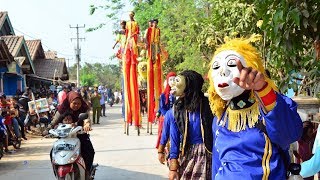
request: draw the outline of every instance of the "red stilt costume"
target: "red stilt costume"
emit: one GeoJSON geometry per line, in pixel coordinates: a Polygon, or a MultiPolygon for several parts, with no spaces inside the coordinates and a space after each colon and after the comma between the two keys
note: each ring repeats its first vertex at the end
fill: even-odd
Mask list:
{"type": "Polygon", "coordinates": [[[137,64],[138,50],[137,43],[139,31],[139,27],[137,22],[133,20],[134,14],[132,11],[130,15],[131,20],[127,22],[126,27],[126,36],[127,38],[125,50],[125,57],[124,55],[125,61],[124,74],[125,96],[125,112],[127,123],[131,124],[134,120],[134,125],[139,128],[141,125],[140,104],[138,88],[137,71],[137,64]]]}
{"type": "Polygon", "coordinates": [[[156,27],[157,22],[158,21],[154,19],[153,26],[148,28],[146,37],[148,53],[148,77],[147,81],[148,89],[148,122],[153,122],[155,117],[155,110],[158,110],[159,106],[159,102],[160,94],[162,90],[162,69],[161,65],[162,65],[160,56],[161,52],[160,47],[160,29],[156,27]],[[156,25],[155,22],[156,21],[156,25]]]}

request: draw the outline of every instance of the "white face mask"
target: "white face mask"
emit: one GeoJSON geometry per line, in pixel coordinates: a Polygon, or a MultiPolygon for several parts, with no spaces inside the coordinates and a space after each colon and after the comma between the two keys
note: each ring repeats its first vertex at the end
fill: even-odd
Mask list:
{"type": "Polygon", "coordinates": [[[171,88],[172,88],[175,80],[175,76],[171,76],[170,78],[169,76],[168,83],[171,88]]]}
{"type": "Polygon", "coordinates": [[[214,82],[214,86],[215,90],[220,97],[224,100],[229,100],[242,94],[245,90],[233,82],[233,79],[237,77],[239,78],[240,76],[240,72],[237,66],[236,60],[239,60],[244,67],[246,67],[246,64],[243,57],[238,53],[234,51],[230,50],[226,50],[219,53],[214,57],[214,61],[212,65],[212,71],[211,76],[214,82]]]}

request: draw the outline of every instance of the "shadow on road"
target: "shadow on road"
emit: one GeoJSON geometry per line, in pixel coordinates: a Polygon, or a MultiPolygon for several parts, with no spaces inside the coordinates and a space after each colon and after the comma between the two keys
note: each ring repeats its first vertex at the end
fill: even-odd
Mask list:
{"type": "MultiPolygon", "coordinates": [[[[23,179],[42,180],[44,179],[49,180],[54,180],[55,178],[51,168],[51,165],[49,161],[39,160],[33,160],[24,162],[16,161],[11,161],[3,162],[2,163],[0,159],[0,180],[19,180],[23,179]]],[[[157,175],[140,172],[127,170],[113,167],[109,166],[98,166],[96,173],[95,180],[122,180],[133,179],[156,180],[161,180],[166,178],[157,175]]]]}
{"type": "Polygon", "coordinates": [[[96,173],[95,180],[109,180],[107,179],[118,180],[136,179],[153,180],[161,180],[166,179],[163,177],[158,175],[150,174],[142,172],[132,171],[127,170],[113,167],[109,166],[99,166],[97,171],[96,173]]]}

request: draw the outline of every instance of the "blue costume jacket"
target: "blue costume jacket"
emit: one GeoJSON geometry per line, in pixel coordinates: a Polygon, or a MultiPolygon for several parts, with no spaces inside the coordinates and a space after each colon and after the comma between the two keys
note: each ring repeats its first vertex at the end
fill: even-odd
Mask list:
{"type": "MultiPolygon", "coordinates": [[[[180,143],[182,135],[179,130],[173,114],[173,113],[172,109],[166,113],[165,119],[167,119],[170,123],[170,139],[171,143],[170,150],[170,156],[169,154],[170,159],[178,159],[180,151],[180,143]]],[[[188,131],[189,143],[190,145],[195,144],[199,144],[203,143],[203,141],[201,131],[200,111],[196,111],[198,112],[192,112],[188,113],[189,119],[188,131]]]]}
{"type": "MultiPolygon", "coordinates": [[[[166,100],[165,95],[163,92],[160,97],[160,107],[159,111],[161,115],[165,116],[167,112],[167,111],[171,109],[174,103],[174,96],[170,94],[169,96],[169,100],[168,104],[166,104],[166,100]]],[[[167,141],[168,142],[170,131],[170,121],[166,120],[168,119],[166,117],[164,120],[163,128],[160,141],[160,145],[166,145],[167,141]]]]}
{"type": "Polygon", "coordinates": [[[247,127],[246,129],[239,132],[233,132],[227,129],[228,121],[224,127],[217,125],[217,118],[214,118],[213,125],[213,142],[214,144],[212,154],[213,157],[212,162],[212,179],[221,180],[229,179],[236,180],[262,179],[281,180],[286,178],[286,172],[283,159],[279,153],[279,148],[281,148],[287,152],[290,144],[299,139],[302,133],[302,122],[297,112],[297,104],[289,98],[283,95],[277,94],[276,106],[269,112],[265,115],[260,109],[260,116],[259,120],[265,119],[266,131],[268,135],[265,135],[259,128],[255,127],[251,128],[247,127]]]}

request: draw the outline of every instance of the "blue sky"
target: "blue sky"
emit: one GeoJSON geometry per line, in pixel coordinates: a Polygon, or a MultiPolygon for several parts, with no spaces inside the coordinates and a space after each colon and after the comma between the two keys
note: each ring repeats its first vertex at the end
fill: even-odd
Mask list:
{"type": "MultiPolygon", "coordinates": [[[[52,50],[57,51],[59,57],[68,58],[70,59],[70,66],[75,63],[74,49],[76,45],[75,41],[71,41],[70,38],[76,38],[76,29],[71,29],[69,25],[73,26],[85,24],[86,28],[93,27],[101,23],[108,23],[105,27],[99,30],[92,32],[85,32],[85,29],[80,29],[80,37],[84,37],[86,40],[80,42],[82,57],[82,62],[94,63],[98,62],[103,63],[117,63],[117,60],[110,61],[109,58],[117,51],[112,49],[112,47],[115,42],[115,38],[111,31],[113,31],[112,26],[113,22],[104,17],[104,13],[100,12],[90,16],[89,13],[89,6],[92,4],[102,4],[104,0],[0,0],[0,11],[7,11],[12,25],[15,31],[16,35],[24,35],[26,40],[37,39],[41,39],[44,50],[52,50]]],[[[119,18],[124,20],[128,19],[128,12],[133,8],[128,4],[123,9],[121,14],[119,14],[119,18]]]]}

